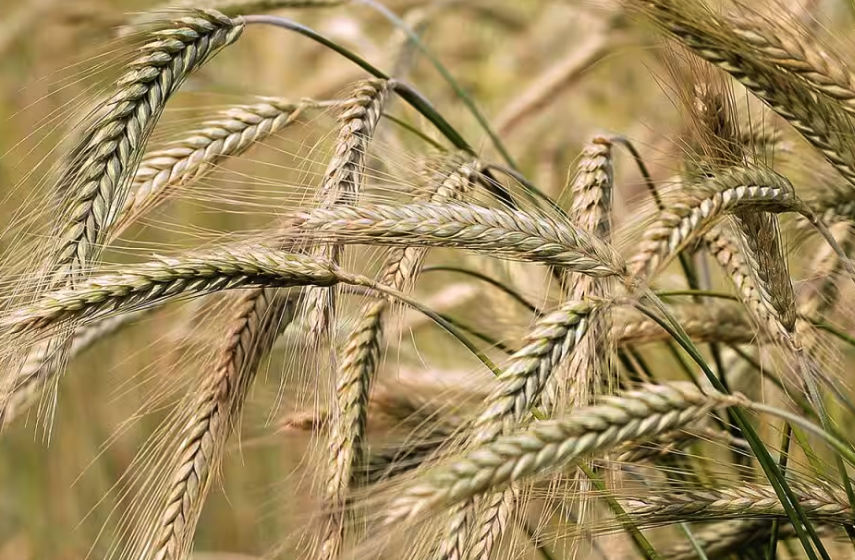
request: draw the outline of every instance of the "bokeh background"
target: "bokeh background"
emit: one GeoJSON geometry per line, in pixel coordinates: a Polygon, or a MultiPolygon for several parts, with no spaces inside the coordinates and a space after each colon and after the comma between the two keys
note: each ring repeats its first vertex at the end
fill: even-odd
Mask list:
{"type": "MultiPolygon", "coordinates": [[[[547,0],[389,0],[386,5],[413,25],[495,126],[523,172],[547,193],[558,198],[583,145],[596,132],[620,134],[635,142],[658,181],[666,181],[676,168],[681,148],[672,140],[681,123],[677,89],[663,62],[669,50],[649,27],[619,12],[607,1],[547,0]]],[[[218,340],[217,308],[198,301],[168,306],[96,345],[71,364],[58,389],[54,416],[51,401],[17,420],[0,438],[0,560],[104,558],[115,538],[135,479],[127,474],[173,406],[198,378],[200,365],[218,340]]],[[[120,29],[140,13],[163,5],[135,0],[0,0],[0,225],[22,232],[1,237],[2,251],[49,224],[52,217],[38,211],[50,196],[50,170],[69,141],[66,136],[85,103],[113,82],[133,45],[118,38],[120,29]]],[[[323,384],[299,383],[288,372],[312,359],[297,341],[285,340],[264,366],[242,422],[240,440],[235,438],[197,530],[196,558],[239,560],[281,551],[288,558],[290,543],[317,506],[306,489],[317,449],[303,432],[281,429],[281,416],[313,406],[313,391],[325,392],[323,384]]],[[[154,251],[167,251],[266,225],[316,185],[328,154],[334,116],[320,112],[236,158],[192,190],[159,207],[145,222],[130,229],[104,258],[113,263],[138,261],[154,251]]],[[[253,102],[253,96],[326,99],[342,95],[363,73],[345,60],[302,38],[274,28],[250,27],[241,39],[191,78],[171,103],[150,147],[181,134],[228,105],[253,102]]],[[[364,4],[356,2],[328,8],[276,10],[311,26],[418,87],[487,159],[500,160],[485,134],[429,62],[410,48],[392,25],[364,4]]],[[[419,287],[423,299],[503,339],[513,339],[527,324],[513,322],[513,304],[457,277],[436,275],[419,287]]],[[[430,351],[450,343],[435,327],[408,314],[406,336],[418,340],[404,354],[403,369],[424,370],[425,364],[461,376],[475,366],[472,358],[456,350],[430,351]]],[[[385,125],[375,146],[372,168],[388,184],[412,180],[415,162],[424,146],[385,125]]],[[[789,0],[788,9],[803,10],[843,42],[853,27],[847,0],[789,0]]],[[[618,152],[616,164],[616,221],[624,222],[645,194],[637,169],[626,153],[618,152]]],[[[523,276],[513,278],[524,289],[535,291],[523,276]]],[[[423,125],[398,103],[394,110],[423,125]]]]}

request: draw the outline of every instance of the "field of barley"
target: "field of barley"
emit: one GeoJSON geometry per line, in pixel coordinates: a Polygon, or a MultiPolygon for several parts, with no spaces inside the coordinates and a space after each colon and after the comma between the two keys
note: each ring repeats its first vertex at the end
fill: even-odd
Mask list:
{"type": "Polygon", "coordinates": [[[0,0],[0,560],[530,560],[833,560],[855,558],[855,179],[855,0],[171,0],[0,0]]]}

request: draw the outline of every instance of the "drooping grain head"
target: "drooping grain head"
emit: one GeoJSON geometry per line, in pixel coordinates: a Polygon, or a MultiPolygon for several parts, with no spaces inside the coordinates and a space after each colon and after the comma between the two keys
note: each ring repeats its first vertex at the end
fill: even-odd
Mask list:
{"type": "MultiPolygon", "coordinates": [[[[363,448],[371,389],[377,374],[383,337],[383,326],[389,303],[382,300],[364,306],[361,314],[362,318],[350,336],[338,362],[340,366],[337,375],[337,404],[330,432],[328,475],[325,493],[326,505],[332,513],[327,520],[319,551],[321,558],[333,560],[339,556],[344,538],[344,521],[342,511],[345,504],[345,496],[356,474],[365,470],[363,464],[367,455],[363,448]]],[[[419,197],[435,203],[461,198],[470,187],[477,163],[470,158],[456,154],[449,158],[443,158],[427,176],[427,181],[419,197]]],[[[390,248],[379,281],[403,291],[414,284],[426,252],[423,247],[390,248]]]]}
{"type": "Polygon", "coordinates": [[[127,197],[133,175],[151,132],[163,112],[166,103],[189,75],[200,67],[222,49],[239,39],[244,27],[242,20],[233,20],[215,11],[195,11],[189,16],[176,21],[173,28],[153,32],[153,41],[141,47],[139,57],[129,64],[126,72],[117,82],[114,93],[100,103],[88,118],[81,135],[69,156],[56,186],[65,199],[65,212],[59,222],[51,263],[54,274],[53,287],[58,286],[68,278],[77,279],[96,261],[110,227],[118,217],[127,197]]]}
{"type": "MultiPolygon", "coordinates": [[[[373,138],[388,96],[389,85],[386,80],[373,79],[360,82],[340,107],[341,112],[338,121],[338,134],[328,166],[321,183],[317,196],[321,208],[328,209],[344,204],[353,204],[357,202],[364,185],[363,177],[368,148],[373,138]]],[[[313,334],[319,341],[328,334],[335,308],[334,291],[326,289],[314,289],[307,292],[305,304],[307,319],[313,334]]],[[[343,248],[339,245],[315,248],[315,251],[336,263],[340,261],[343,248]]]]}
{"type": "Polygon", "coordinates": [[[708,414],[711,410],[741,405],[746,402],[745,397],[702,392],[692,385],[682,385],[648,387],[646,391],[634,392],[623,397],[606,397],[603,405],[577,409],[562,421],[542,422],[516,435],[507,436],[472,452],[462,459],[452,458],[421,477],[392,505],[387,519],[389,523],[413,518],[428,510],[465,501],[484,492],[504,487],[522,477],[547,473],[577,459],[583,454],[605,450],[623,441],[639,439],[659,434],[661,430],[683,426],[708,414]]]}
{"type": "Polygon", "coordinates": [[[669,0],[627,0],[627,6],[644,12],[658,25],[672,34],[700,57],[718,66],[730,74],[795,128],[851,184],[855,179],[855,156],[847,146],[855,128],[850,117],[837,101],[823,96],[817,96],[811,86],[782,68],[774,60],[764,61],[759,50],[733,30],[731,24],[699,2],[686,3],[669,0]]]}
{"type": "Polygon", "coordinates": [[[146,153],[133,177],[129,195],[111,232],[112,237],[119,235],[125,228],[179,189],[198,181],[228,158],[238,157],[254,145],[274,135],[295,121],[303,111],[313,105],[310,101],[296,104],[280,99],[269,99],[262,103],[234,107],[224,111],[220,118],[207,121],[203,128],[171,141],[167,147],[146,153]]]}
{"type": "Polygon", "coordinates": [[[136,531],[139,536],[138,548],[131,557],[165,560],[184,560],[190,552],[197,523],[206,497],[219,470],[226,443],[238,421],[260,362],[269,349],[278,329],[292,320],[297,299],[275,289],[254,289],[237,298],[230,319],[233,325],[221,349],[211,372],[205,379],[201,388],[191,390],[190,401],[192,405],[188,412],[178,448],[171,450],[174,458],[167,473],[166,483],[153,497],[158,503],[136,531]]]}
{"type": "Polygon", "coordinates": [[[725,214],[743,210],[752,211],[762,210],[775,212],[790,211],[805,211],[807,207],[796,197],[792,184],[784,177],[768,169],[760,167],[741,168],[733,167],[722,171],[698,184],[696,188],[686,189],[689,194],[683,202],[675,202],[663,214],[654,225],[645,232],[639,251],[630,261],[633,274],[642,279],[650,277],[659,271],[681,251],[706,233],[725,214]]]}

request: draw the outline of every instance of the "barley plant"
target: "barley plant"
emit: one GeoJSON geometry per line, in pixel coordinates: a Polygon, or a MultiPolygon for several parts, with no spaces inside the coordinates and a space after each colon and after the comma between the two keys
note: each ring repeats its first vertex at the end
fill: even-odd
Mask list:
{"type": "Polygon", "coordinates": [[[855,376],[855,314],[848,302],[855,292],[855,5],[849,0],[422,0],[177,0],[173,6],[126,0],[28,0],[5,5],[0,30],[0,180],[2,185],[0,253],[0,559],[199,560],[397,558],[437,560],[522,559],[855,559],[855,376]]]}

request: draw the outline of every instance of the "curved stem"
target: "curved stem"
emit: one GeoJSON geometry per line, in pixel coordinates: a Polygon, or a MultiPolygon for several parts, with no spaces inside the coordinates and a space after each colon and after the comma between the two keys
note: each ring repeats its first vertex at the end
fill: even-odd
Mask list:
{"type": "Polygon", "coordinates": [[[609,138],[613,143],[617,143],[623,146],[630,154],[638,167],[647,188],[657,208],[661,212],[665,208],[651,175],[642,157],[632,142],[627,138],[620,135],[609,138]]]}
{"type": "Polygon", "coordinates": [[[615,497],[611,494],[603,481],[595,471],[583,462],[577,466],[587,477],[591,482],[595,489],[600,493],[601,497],[605,500],[622,527],[629,535],[637,548],[647,560],[661,560],[661,557],[632,519],[626,512],[615,497]]]}
{"type": "Polygon", "coordinates": [[[242,16],[247,25],[254,24],[263,24],[270,25],[286,29],[297,33],[313,40],[325,46],[353,62],[358,66],[373,76],[380,79],[391,79],[388,75],[372,65],[368,62],[351,51],[329,39],[310,28],[284,17],[264,14],[266,15],[254,15],[242,16]]]}
{"type": "Polygon", "coordinates": [[[514,350],[503,343],[461,322],[447,314],[439,313],[438,315],[449,323],[479,339],[491,346],[509,355],[514,353],[514,350]]]}
{"type": "Polygon", "coordinates": [[[399,80],[391,80],[392,87],[401,98],[425,117],[457,148],[465,151],[475,156],[476,153],[452,126],[432,105],[423,95],[411,86],[399,80]]]}
{"type": "Polygon", "coordinates": [[[850,260],[843,250],[839,245],[833,235],[825,224],[813,216],[803,212],[803,215],[811,222],[831,248],[841,262],[853,281],[855,281],[855,268],[850,260]]]}
{"type": "Polygon", "coordinates": [[[394,90],[409,104],[427,119],[457,148],[475,154],[474,150],[470,147],[460,135],[435,109],[423,96],[411,87],[395,80],[385,73],[368,62],[360,56],[308,27],[281,16],[265,15],[250,15],[243,18],[246,24],[262,24],[275,26],[295,32],[325,46],[349,60],[373,76],[379,79],[390,80],[394,90]]]}
{"type": "MultiPolygon", "coordinates": [[[[817,551],[826,560],[831,560],[822,542],[785,479],[756,431],[740,409],[736,408],[733,412],[733,418],[743,433],[786,512],[808,557],[815,560],[817,556],[811,543],[812,540],[817,551]]],[[[718,391],[729,395],[727,389],[709,367],[701,354],[678,322],[658,297],[648,290],[647,298],[666,319],[662,319],[656,313],[639,303],[635,304],[636,308],[656,322],[677,341],[700,367],[712,385],[718,391]]]]}
{"type": "Polygon", "coordinates": [[[439,151],[445,152],[443,145],[428,136],[423,132],[414,126],[391,114],[383,112],[382,117],[388,120],[401,128],[417,137],[439,151]]]}
{"type": "Polygon", "coordinates": [[[427,58],[442,77],[452,88],[473,115],[490,138],[496,149],[511,168],[517,169],[515,162],[486,118],[477,106],[470,95],[459,83],[439,60],[424,44],[416,33],[403,20],[381,3],[374,0],[360,0],[366,5],[377,11],[391,22],[399,29],[404,32],[410,42],[427,58]]]}
{"type": "Polygon", "coordinates": [[[477,271],[453,266],[443,265],[427,266],[422,268],[421,273],[434,272],[454,272],[467,275],[496,287],[511,297],[530,310],[538,315],[542,314],[541,310],[531,304],[518,293],[495,279],[477,271]]]}
{"type": "Polygon", "coordinates": [[[488,357],[467,337],[462,333],[460,329],[445,318],[425,305],[399,291],[364,277],[360,277],[360,281],[366,286],[401,302],[424,314],[435,322],[465,346],[470,351],[497,377],[501,376],[502,370],[488,357]]]}
{"type": "Polygon", "coordinates": [[[804,418],[783,410],[760,403],[752,403],[748,408],[755,411],[778,417],[807,431],[821,438],[839,453],[839,455],[852,465],[855,465],[855,453],[850,447],[818,425],[809,421],[804,418]]]}
{"type": "Polygon", "coordinates": [[[835,327],[829,323],[820,320],[812,321],[812,323],[815,327],[821,330],[828,332],[838,338],[842,341],[854,347],[855,347],[855,337],[835,327]]]}
{"type": "Polygon", "coordinates": [[[659,297],[686,296],[690,296],[694,297],[698,296],[732,300],[735,301],[739,301],[739,298],[731,294],[709,290],[691,289],[684,289],[680,290],[671,290],[653,291],[659,297]]]}

